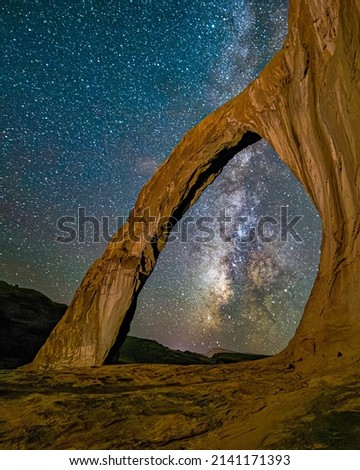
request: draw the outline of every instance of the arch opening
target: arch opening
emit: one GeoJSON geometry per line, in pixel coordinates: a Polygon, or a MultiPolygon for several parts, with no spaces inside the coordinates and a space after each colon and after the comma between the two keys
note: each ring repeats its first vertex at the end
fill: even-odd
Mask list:
{"type": "Polygon", "coordinates": [[[225,167],[223,171],[178,224],[162,253],[152,274],[139,295],[135,314],[130,330],[130,335],[153,339],[173,349],[188,350],[204,354],[212,350],[228,350],[259,354],[275,354],[284,348],[293,335],[300,320],[316,276],[318,266],[321,230],[320,220],[315,208],[302,186],[265,140],[261,140],[234,157],[225,167]],[[295,221],[294,233],[281,233],[285,223],[290,224],[295,221]]]}

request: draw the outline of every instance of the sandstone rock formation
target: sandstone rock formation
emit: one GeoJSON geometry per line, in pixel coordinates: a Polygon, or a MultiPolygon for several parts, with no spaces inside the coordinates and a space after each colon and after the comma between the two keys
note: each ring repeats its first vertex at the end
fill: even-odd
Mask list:
{"type": "Polygon", "coordinates": [[[140,193],[128,222],[116,234],[101,258],[90,267],[66,313],[32,364],[32,368],[62,368],[101,365],[112,350],[114,343],[120,344],[127,334],[135,309],[137,295],[155,266],[156,260],[166,242],[168,222],[183,215],[235,154],[261,137],[267,140],[304,186],[321,215],[323,230],[320,264],[317,278],[300,324],[293,339],[278,359],[306,369],[356,361],[360,356],[360,252],[359,232],[360,228],[360,174],[359,170],[360,136],[359,130],[360,114],[360,43],[359,39],[360,5],[358,0],[300,0],[290,2],[289,31],[283,48],[245,91],[215,111],[188,132],[140,193]]]}

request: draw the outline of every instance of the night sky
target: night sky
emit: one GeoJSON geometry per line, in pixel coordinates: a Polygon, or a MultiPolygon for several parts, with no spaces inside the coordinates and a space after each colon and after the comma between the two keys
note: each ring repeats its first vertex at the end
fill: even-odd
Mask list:
{"type": "MultiPolygon", "coordinates": [[[[88,223],[84,242],[59,243],[55,238],[61,234],[57,222],[60,217],[77,216],[78,208],[84,208],[86,216],[109,217],[111,233],[117,228],[116,216],[127,216],[140,189],[185,133],[210,112],[245,88],[280,47],[286,34],[287,4],[285,0],[200,0],[34,1],[1,1],[2,64],[0,70],[3,94],[1,105],[1,163],[4,175],[2,266],[1,280],[39,290],[54,300],[68,303],[91,262],[100,256],[106,244],[104,239],[94,243],[88,223]]],[[[152,275],[140,295],[131,333],[143,337],[153,338],[170,347],[201,352],[217,347],[248,352],[275,353],[285,346],[295,331],[314,280],[318,264],[321,224],[314,207],[298,182],[266,142],[261,141],[234,158],[188,213],[194,217],[216,217],[223,209],[234,218],[247,216],[246,223],[229,225],[229,241],[222,241],[217,221],[213,225],[216,235],[213,241],[199,243],[194,225],[189,224],[189,241],[178,240],[166,246],[152,275]],[[274,242],[244,241],[249,229],[263,216],[279,217],[280,207],[287,207],[289,217],[303,215],[296,229],[302,240],[281,240],[276,226],[270,228],[277,236],[274,242]]]]}

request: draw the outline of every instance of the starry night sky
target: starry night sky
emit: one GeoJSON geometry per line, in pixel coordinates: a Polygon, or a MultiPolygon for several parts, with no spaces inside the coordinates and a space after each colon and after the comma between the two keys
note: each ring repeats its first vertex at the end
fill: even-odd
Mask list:
{"type": "MultiPolygon", "coordinates": [[[[68,303],[91,262],[100,256],[106,243],[93,243],[88,223],[85,242],[60,243],[55,239],[60,233],[56,220],[63,216],[76,216],[79,207],[85,208],[86,216],[109,217],[111,232],[117,228],[116,216],[127,216],[139,191],[187,130],[210,112],[246,87],[281,46],[286,33],[287,4],[285,0],[200,0],[33,1],[1,1],[1,29],[3,58],[0,71],[2,85],[1,162],[4,174],[2,269],[1,280],[39,290],[55,300],[68,303]]],[[[170,347],[205,352],[214,347],[261,353],[273,353],[285,346],[295,331],[316,274],[319,252],[321,225],[315,209],[299,183],[266,142],[261,141],[234,158],[188,213],[192,217],[217,216],[224,207],[232,217],[247,216],[247,223],[230,228],[231,241],[222,241],[215,222],[216,235],[213,241],[198,243],[193,225],[189,231],[189,240],[185,243],[178,240],[166,246],[152,275],[140,295],[131,333],[143,337],[153,338],[170,347]],[[303,215],[296,228],[303,241],[298,243],[291,237],[286,241],[244,243],[240,237],[264,215],[278,217],[281,206],[286,206],[290,216],[303,215]]]]}

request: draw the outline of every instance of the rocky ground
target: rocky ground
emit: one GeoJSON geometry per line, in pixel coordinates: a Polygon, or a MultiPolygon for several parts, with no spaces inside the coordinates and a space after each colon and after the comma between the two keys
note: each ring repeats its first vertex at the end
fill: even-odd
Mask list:
{"type": "Polygon", "coordinates": [[[360,445],[360,363],[345,374],[340,361],[338,369],[308,378],[295,368],[285,368],[273,359],[265,359],[256,362],[213,366],[117,365],[82,370],[37,372],[22,369],[0,372],[0,448],[5,449],[272,449],[358,449],[360,445]]]}
{"type": "MultiPolygon", "coordinates": [[[[256,356],[222,352],[216,354],[211,358],[188,352],[173,351],[154,341],[129,337],[121,348],[119,360],[122,364],[92,368],[63,371],[31,371],[24,368],[0,371],[0,448],[5,449],[264,449],[272,448],[285,449],[360,449],[360,362],[344,368],[344,357],[339,357],[330,370],[311,375],[308,367],[301,369],[302,364],[287,363],[276,357],[235,364],[215,364],[219,362],[255,360],[256,356]]],[[[0,365],[11,367],[30,361],[64,311],[66,306],[56,304],[38,292],[9,285],[2,282],[0,286],[2,339],[0,346],[0,365]]]]}

